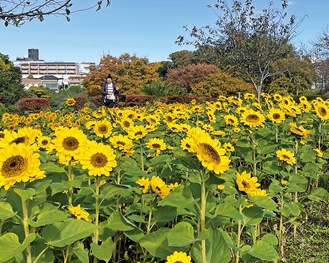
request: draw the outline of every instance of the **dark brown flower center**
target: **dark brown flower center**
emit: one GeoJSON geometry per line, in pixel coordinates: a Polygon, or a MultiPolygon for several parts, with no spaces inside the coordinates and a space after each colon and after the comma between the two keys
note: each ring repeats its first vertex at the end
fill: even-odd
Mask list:
{"type": "Polygon", "coordinates": [[[156,149],[160,149],[161,147],[161,145],[157,143],[153,143],[152,146],[152,148],[156,149]]]}
{"type": "Polygon", "coordinates": [[[201,149],[204,154],[212,159],[212,161],[216,161],[214,162],[219,163],[221,162],[221,159],[217,151],[210,145],[206,143],[201,143],[200,146],[201,149]]]}
{"type": "Polygon", "coordinates": [[[14,177],[18,175],[27,168],[27,166],[26,159],[19,155],[14,156],[10,157],[3,163],[3,165],[1,171],[3,176],[6,178],[14,177]]]}
{"type": "Polygon", "coordinates": [[[26,136],[21,136],[23,137],[19,137],[10,142],[10,144],[16,144],[25,143],[28,139],[28,137],[26,136]]]}
{"type": "Polygon", "coordinates": [[[103,134],[107,133],[108,131],[108,126],[106,125],[101,125],[98,127],[98,131],[103,134]]]}
{"type": "Polygon", "coordinates": [[[91,164],[95,167],[104,167],[107,163],[107,157],[102,153],[98,153],[94,154],[91,158],[91,164]]]}
{"type": "Polygon", "coordinates": [[[319,111],[320,115],[323,116],[327,115],[327,112],[325,108],[321,107],[320,106],[319,111]]]}
{"type": "Polygon", "coordinates": [[[63,144],[62,144],[64,149],[69,151],[73,151],[77,149],[79,147],[79,143],[77,139],[73,137],[68,137],[63,140],[63,144]]]}
{"type": "Polygon", "coordinates": [[[259,121],[259,116],[255,114],[249,114],[246,118],[247,121],[250,122],[255,122],[259,121]]]}
{"type": "Polygon", "coordinates": [[[275,120],[280,119],[281,115],[278,113],[274,113],[273,115],[273,119],[277,119],[275,120]]]}

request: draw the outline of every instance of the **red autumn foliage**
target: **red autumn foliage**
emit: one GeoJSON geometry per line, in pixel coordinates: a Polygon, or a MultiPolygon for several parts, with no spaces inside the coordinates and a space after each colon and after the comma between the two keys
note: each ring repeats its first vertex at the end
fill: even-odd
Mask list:
{"type": "Polygon", "coordinates": [[[210,74],[220,71],[220,70],[217,66],[201,63],[203,64],[193,64],[176,68],[169,69],[165,77],[165,83],[170,84],[175,86],[179,86],[183,88],[185,92],[190,93],[191,91],[192,86],[196,85],[198,83],[202,82],[205,78],[207,76],[210,74]]]}
{"type": "Polygon", "coordinates": [[[74,106],[73,106],[75,110],[79,111],[80,110],[84,107],[86,106],[84,105],[88,102],[88,98],[84,97],[73,97],[75,101],[76,102],[74,106]]]}
{"type": "Polygon", "coordinates": [[[17,102],[18,104],[18,109],[21,111],[38,112],[46,110],[50,108],[50,102],[49,98],[22,98],[17,102]]]}

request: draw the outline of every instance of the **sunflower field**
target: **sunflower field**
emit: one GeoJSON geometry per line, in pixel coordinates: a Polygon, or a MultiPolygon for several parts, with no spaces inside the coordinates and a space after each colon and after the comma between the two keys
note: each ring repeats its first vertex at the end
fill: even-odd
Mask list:
{"type": "Polygon", "coordinates": [[[329,101],[318,98],[311,100],[301,96],[296,102],[291,96],[262,94],[261,102],[252,94],[246,93],[243,98],[220,96],[216,101],[199,103],[194,100],[185,104],[167,104],[155,102],[140,106],[93,110],[87,107],[78,112],[73,110],[74,99],[69,98],[63,111],[43,111],[36,113],[18,114],[4,113],[1,118],[0,147],[0,262],[44,263],[57,262],[97,262],[168,263],[285,262],[286,236],[289,232],[298,242],[298,229],[307,219],[307,205],[328,201],[328,193],[324,182],[328,181],[329,137],[329,101]]]}

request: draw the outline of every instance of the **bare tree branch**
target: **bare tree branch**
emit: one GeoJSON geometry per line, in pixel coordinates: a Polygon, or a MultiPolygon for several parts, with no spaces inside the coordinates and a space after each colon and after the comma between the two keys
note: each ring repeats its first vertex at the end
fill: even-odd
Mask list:
{"type": "Polygon", "coordinates": [[[74,10],[72,0],[19,0],[0,0],[0,20],[4,21],[5,25],[6,26],[10,25],[19,26],[23,25],[26,21],[30,21],[36,19],[43,21],[46,16],[52,15],[56,15],[63,16],[69,21],[70,21],[69,15],[72,13],[80,12],[96,8],[96,11],[100,10],[104,3],[102,2],[106,1],[106,6],[110,5],[111,0],[100,0],[82,9],[78,9],[74,10]]]}

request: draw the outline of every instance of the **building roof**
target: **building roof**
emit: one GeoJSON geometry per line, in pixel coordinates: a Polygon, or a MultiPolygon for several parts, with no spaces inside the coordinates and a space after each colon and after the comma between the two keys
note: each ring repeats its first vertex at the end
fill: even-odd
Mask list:
{"type": "Polygon", "coordinates": [[[57,76],[51,75],[45,75],[41,77],[38,79],[45,80],[57,80],[60,78],[55,77],[57,76]]]}

